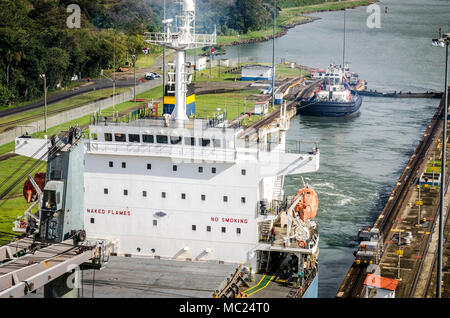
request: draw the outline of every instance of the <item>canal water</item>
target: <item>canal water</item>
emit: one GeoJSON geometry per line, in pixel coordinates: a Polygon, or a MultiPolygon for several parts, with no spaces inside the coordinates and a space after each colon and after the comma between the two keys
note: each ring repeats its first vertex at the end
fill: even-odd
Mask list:
{"type": "MultiPolygon", "coordinates": [[[[334,297],[353,261],[357,232],[360,227],[372,225],[381,211],[396,182],[423,134],[439,103],[438,99],[397,99],[364,97],[360,116],[352,119],[338,119],[319,117],[296,117],[292,119],[287,141],[304,140],[315,140],[320,142],[321,166],[318,173],[302,176],[318,192],[319,200],[318,216],[320,233],[319,278],[319,298],[334,297]]],[[[368,82],[368,88],[382,91],[405,91],[423,92],[428,90],[443,91],[445,49],[431,46],[431,39],[437,37],[439,28],[450,33],[450,3],[446,0],[384,0],[379,3],[381,28],[369,29],[366,22],[369,15],[364,7],[346,10],[346,61],[350,62],[350,68],[368,82]],[[387,5],[388,13],[384,13],[387,5]]],[[[342,64],[344,12],[340,11],[311,14],[322,19],[292,29],[284,36],[276,40],[276,54],[278,63],[281,58],[312,67],[324,67],[333,62],[342,64]]],[[[227,48],[227,58],[252,57],[261,62],[271,62],[272,41],[227,48]]],[[[302,184],[301,177],[286,178],[286,193],[291,196],[302,184]]]]}

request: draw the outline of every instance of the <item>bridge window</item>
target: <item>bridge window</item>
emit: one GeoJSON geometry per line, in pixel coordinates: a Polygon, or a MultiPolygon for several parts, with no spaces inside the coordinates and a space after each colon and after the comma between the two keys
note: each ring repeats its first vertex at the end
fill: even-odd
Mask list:
{"type": "Polygon", "coordinates": [[[140,135],[136,134],[129,134],[129,136],[128,134],[129,142],[133,142],[140,143],[140,135]]]}
{"type": "Polygon", "coordinates": [[[171,135],[170,140],[172,145],[182,144],[182,137],[172,137],[171,135]]]}
{"type": "Polygon", "coordinates": [[[203,167],[199,167],[198,170],[199,173],[203,173],[203,167]]]}
{"type": "Polygon", "coordinates": [[[221,230],[222,233],[226,233],[226,227],[222,227],[221,230]]]}
{"type": "Polygon", "coordinates": [[[162,198],[166,198],[166,192],[162,192],[161,196],[162,194],[162,198]]]}
{"type": "Polygon", "coordinates": [[[202,194],[201,196],[201,200],[204,201],[206,200],[206,195],[202,194]]]}
{"type": "Polygon", "coordinates": [[[223,200],[224,202],[228,202],[228,196],[223,196],[223,200]]]}
{"type": "Polygon", "coordinates": [[[115,164],[111,161],[109,161],[109,167],[113,167],[114,165],[115,164]]]}
{"type": "Polygon", "coordinates": [[[214,139],[212,140],[213,142],[213,147],[216,148],[220,148],[221,146],[221,141],[218,139],[214,139]]]}
{"type": "Polygon", "coordinates": [[[115,137],[115,141],[118,142],[126,142],[126,136],[127,135],[118,133],[114,135],[115,137]]]}
{"type": "Polygon", "coordinates": [[[94,224],[95,223],[95,219],[93,218],[91,218],[90,221],[91,224],[94,224]]]}
{"type": "Polygon", "coordinates": [[[106,133],[104,134],[105,138],[105,141],[110,142],[112,142],[113,138],[112,140],[112,134],[110,133],[106,133]]]}
{"type": "Polygon", "coordinates": [[[157,143],[162,144],[168,144],[168,136],[161,135],[157,135],[156,137],[157,143]]]}
{"type": "Polygon", "coordinates": [[[147,164],[147,170],[151,170],[152,169],[152,165],[151,164],[147,164]]]}
{"type": "Polygon", "coordinates": [[[241,234],[241,228],[236,228],[236,232],[237,234],[241,234]]]}
{"type": "Polygon", "coordinates": [[[216,168],[214,167],[212,167],[212,174],[216,174],[216,168]]]}
{"type": "Polygon", "coordinates": [[[126,168],[126,162],[122,162],[122,168],[126,168]]]}
{"type": "Polygon", "coordinates": [[[246,198],[245,197],[241,197],[241,203],[245,204],[246,202],[246,198]]]}
{"type": "Polygon", "coordinates": [[[211,226],[207,226],[206,230],[207,232],[211,232],[211,226]]]}
{"type": "Polygon", "coordinates": [[[196,231],[196,225],[192,225],[192,231],[196,231]]]}
{"type": "Polygon", "coordinates": [[[154,136],[152,135],[143,135],[143,142],[146,143],[154,143],[154,136]]]}
{"type": "Polygon", "coordinates": [[[173,170],[174,172],[177,171],[177,165],[173,165],[173,170]]]}
{"type": "Polygon", "coordinates": [[[124,196],[127,196],[128,194],[128,190],[125,189],[124,192],[124,196]]]}
{"type": "Polygon", "coordinates": [[[189,137],[185,137],[185,145],[191,146],[195,146],[195,138],[189,137]]]}
{"type": "Polygon", "coordinates": [[[147,191],[143,191],[143,197],[147,197],[147,191]]]}
{"type": "Polygon", "coordinates": [[[199,141],[202,147],[209,147],[211,143],[211,140],[209,139],[200,138],[199,141]]]}
{"type": "Polygon", "coordinates": [[[244,169],[241,170],[241,175],[245,175],[244,176],[246,175],[246,170],[244,169]]]}
{"type": "Polygon", "coordinates": [[[184,193],[181,194],[181,199],[184,199],[182,200],[186,199],[186,194],[184,193]]]}
{"type": "Polygon", "coordinates": [[[104,194],[108,194],[108,188],[104,188],[104,194]]]}

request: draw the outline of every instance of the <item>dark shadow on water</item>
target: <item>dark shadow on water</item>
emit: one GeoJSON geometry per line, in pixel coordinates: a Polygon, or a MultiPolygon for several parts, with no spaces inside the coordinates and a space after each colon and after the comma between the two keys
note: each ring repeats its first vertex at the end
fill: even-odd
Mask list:
{"type": "Polygon", "coordinates": [[[301,124],[308,125],[308,123],[321,124],[326,123],[330,124],[334,124],[351,123],[355,121],[361,116],[361,112],[358,112],[357,114],[350,117],[338,117],[316,116],[309,116],[297,114],[295,117],[299,119],[301,124]]]}

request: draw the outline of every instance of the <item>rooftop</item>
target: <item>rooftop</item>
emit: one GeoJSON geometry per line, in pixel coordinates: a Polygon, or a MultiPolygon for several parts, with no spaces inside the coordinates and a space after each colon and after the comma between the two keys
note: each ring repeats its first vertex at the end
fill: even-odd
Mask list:
{"type": "Polygon", "coordinates": [[[373,274],[368,274],[364,282],[364,285],[370,286],[383,289],[395,291],[397,287],[399,281],[396,279],[392,279],[373,274]]]}

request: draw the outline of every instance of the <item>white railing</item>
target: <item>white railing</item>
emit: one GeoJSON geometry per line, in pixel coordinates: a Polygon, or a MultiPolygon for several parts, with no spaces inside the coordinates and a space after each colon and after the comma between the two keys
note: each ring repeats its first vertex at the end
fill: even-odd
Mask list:
{"type": "Polygon", "coordinates": [[[188,48],[192,48],[212,46],[216,44],[216,34],[186,34],[174,33],[149,32],[145,33],[145,42],[153,44],[165,44],[169,46],[177,47],[181,47],[185,46],[188,48]]]}

